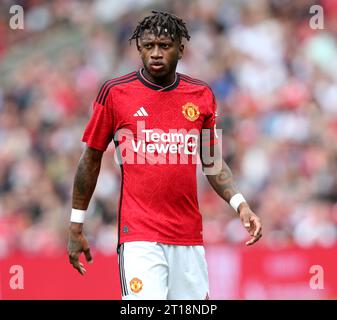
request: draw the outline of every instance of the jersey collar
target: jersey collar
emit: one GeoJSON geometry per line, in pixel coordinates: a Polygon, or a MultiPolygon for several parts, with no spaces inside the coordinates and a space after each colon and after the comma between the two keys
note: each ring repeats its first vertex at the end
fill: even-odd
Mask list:
{"type": "Polygon", "coordinates": [[[137,73],[137,76],[140,81],[146,86],[154,90],[159,91],[164,91],[164,92],[173,90],[174,89],[178,86],[180,79],[179,73],[178,75],[176,72],[175,76],[175,79],[173,83],[169,85],[164,87],[156,84],[152,82],[145,78],[144,74],[143,76],[143,70],[145,69],[141,68],[137,73]]]}

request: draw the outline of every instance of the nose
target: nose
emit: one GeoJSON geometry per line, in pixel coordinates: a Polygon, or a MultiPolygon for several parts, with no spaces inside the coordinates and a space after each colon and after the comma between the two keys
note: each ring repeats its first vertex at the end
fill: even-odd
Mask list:
{"type": "Polygon", "coordinates": [[[162,54],[160,47],[156,45],[157,46],[154,46],[152,51],[151,54],[151,58],[154,59],[161,59],[163,57],[162,54]]]}

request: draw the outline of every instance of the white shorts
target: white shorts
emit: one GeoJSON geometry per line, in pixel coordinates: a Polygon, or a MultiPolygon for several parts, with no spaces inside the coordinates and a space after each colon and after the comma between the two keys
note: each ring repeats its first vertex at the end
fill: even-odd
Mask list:
{"type": "Polygon", "coordinates": [[[155,242],[141,241],[135,241],[121,244],[118,258],[120,270],[120,276],[123,300],[133,300],[137,299],[144,300],[182,300],[186,299],[197,300],[203,300],[208,299],[208,291],[209,293],[207,266],[204,248],[203,246],[187,246],[169,245],[155,242]]]}

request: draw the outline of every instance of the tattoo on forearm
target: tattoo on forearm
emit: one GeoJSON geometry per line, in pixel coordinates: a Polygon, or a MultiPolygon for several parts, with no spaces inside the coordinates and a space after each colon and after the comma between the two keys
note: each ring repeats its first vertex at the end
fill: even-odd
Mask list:
{"type": "Polygon", "coordinates": [[[222,169],[220,173],[216,175],[208,175],[207,178],[210,183],[215,191],[225,200],[229,203],[229,202],[231,198],[234,194],[238,193],[238,190],[235,184],[234,179],[234,178],[230,169],[224,161],[223,161],[222,165],[222,169]]]}
{"type": "Polygon", "coordinates": [[[72,203],[73,208],[86,210],[89,204],[90,200],[95,188],[100,169],[102,157],[102,152],[93,149],[87,148],[82,155],[80,159],[74,181],[72,203]]]}

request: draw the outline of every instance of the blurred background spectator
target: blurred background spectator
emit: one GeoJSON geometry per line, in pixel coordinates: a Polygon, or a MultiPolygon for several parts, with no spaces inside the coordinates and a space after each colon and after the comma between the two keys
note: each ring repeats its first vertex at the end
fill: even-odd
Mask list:
{"type": "MultiPolygon", "coordinates": [[[[263,223],[263,245],[276,247],[296,244],[305,247],[314,245],[331,246],[337,242],[337,53],[337,1],[283,0],[211,0],[176,1],[126,0],[122,1],[96,0],[24,0],[18,1],[1,0],[0,9],[0,257],[14,251],[51,255],[64,252],[66,247],[74,172],[82,150],[81,136],[89,117],[92,102],[102,82],[140,67],[140,60],[134,44],[130,46],[128,40],[138,21],[153,9],[167,10],[175,13],[186,21],[191,35],[184,58],[180,63],[178,71],[208,82],[214,91],[218,102],[217,128],[222,129],[224,157],[233,170],[240,188],[263,223]],[[26,27],[22,30],[9,30],[9,7],[19,3],[24,9],[26,27]],[[324,30],[314,30],[309,27],[310,14],[309,9],[314,3],[324,7],[324,30]]],[[[90,205],[85,226],[90,243],[97,250],[106,254],[114,254],[117,240],[116,216],[120,184],[120,171],[113,158],[112,144],[105,156],[95,193],[90,205]]],[[[234,211],[216,195],[199,169],[199,205],[204,218],[204,237],[206,243],[242,244],[247,235],[234,211]]]]}

